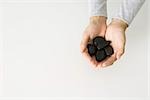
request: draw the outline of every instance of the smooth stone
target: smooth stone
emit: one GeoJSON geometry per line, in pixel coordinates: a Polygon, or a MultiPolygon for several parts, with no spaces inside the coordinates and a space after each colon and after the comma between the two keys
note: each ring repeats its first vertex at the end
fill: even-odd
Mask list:
{"type": "Polygon", "coordinates": [[[87,45],[88,51],[88,52],[90,55],[91,56],[95,55],[95,54],[97,50],[97,49],[93,44],[89,44],[87,45]]]}
{"type": "Polygon", "coordinates": [[[97,47],[98,50],[102,49],[111,43],[109,42],[111,41],[106,41],[103,37],[97,36],[99,37],[95,37],[93,40],[93,44],[97,47]]]}
{"type": "Polygon", "coordinates": [[[111,56],[114,52],[113,48],[111,47],[113,46],[108,45],[108,46],[104,48],[105,52],[107,56],[111,56]]]}
{"type": "Polygon", "coordinates": [[[95,57],[98,62],[101,62],[103,60],[107,57],[104,50],[102,48],[100,51],[99,49],[96,53],[95,57]]]}

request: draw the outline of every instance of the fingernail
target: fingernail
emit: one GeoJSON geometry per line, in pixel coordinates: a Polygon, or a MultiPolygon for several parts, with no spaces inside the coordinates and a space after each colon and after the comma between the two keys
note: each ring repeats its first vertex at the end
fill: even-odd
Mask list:
{"type": "Polygon", "coordinates": [[[103,65],[102,63],[102,67],[105,67],[106,66],[105,62],[103,65]]]}
{"type": "Polygon", "coordinates": [[[117,56],[117,60],[121,59],[120,58],[120,56],[117,56]]]}

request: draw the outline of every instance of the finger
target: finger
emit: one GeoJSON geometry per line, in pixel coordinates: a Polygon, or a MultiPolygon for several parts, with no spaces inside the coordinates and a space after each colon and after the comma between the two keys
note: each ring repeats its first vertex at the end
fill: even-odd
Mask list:
{"type": "Polygon", "coordinates": [[[118,50],[117,53],[116,58],[117,56],[117,60],[121,58],[120,57],[124,54],[124,48],[122,48],[118,50]]]}
{"type": "Polygon", "coordinates": [[[102,67],[104,67],[112,65],[117,59],[114,53],[110,58],[106,59],[102,64],[102,67]]]}
{"type": "Polygon", "coordinates": [[[100,67],[98,68],[102,67],[102,62],[98,62],[97,67],[100,67]]]}
{"type": "Polygon", "coordinates": [[[92,57],[93,61],[92,61],[95,67],[98,67],[98,62],[97,62],[95,57],[92,57]]]}
{"type": "Polygon", "coordinates": [[[98,67],[97,66],[97,62],[93,56],[92,59],[90,63],[91,63],[94,68],[98,67]]]}
{"type": "Polygon", "coordinates": [[[84,57],[93,67],[96,67],[96,64],[93,58],[89,55],[87,50],[86,50],[82,53],[84,57]]]}
{"type": "Polygon", "coordinates": [[[84,52],[87,46],[88,42],[90,38],[88,34],[84,34],[80,45],[81,52],[84,52]]]}

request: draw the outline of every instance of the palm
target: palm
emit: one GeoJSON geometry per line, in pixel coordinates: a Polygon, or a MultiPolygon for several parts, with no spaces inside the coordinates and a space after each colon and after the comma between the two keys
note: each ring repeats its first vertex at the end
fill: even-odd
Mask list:
{"type": "Polygon", "coordinates": [[[112,25],[110,24],[107,28],[107,30],[105,36],[106,40],[110,40],[111,42],[111,44],[114,50],[114,54],[109,58],[102,62],[103,67],[104,66],[108,66],[111,65],[124,53],[125,43],[125,30],[122,29],[117,27],[118,26],[112,25]]]}

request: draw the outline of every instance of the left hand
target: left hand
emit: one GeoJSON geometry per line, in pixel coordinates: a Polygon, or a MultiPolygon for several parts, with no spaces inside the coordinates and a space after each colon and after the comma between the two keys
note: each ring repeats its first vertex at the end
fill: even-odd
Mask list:
{"type": "Polygon", "coordinates": [[[125,31],[128,25],[124,22],[118,19],[113,19],[111,23],[108,25],[105,36],[106,40],[110,40],[111,42],[111,44],[114,50],[114,54],[109,58],[107,58],[107,59],[103,61],[98,64],[98,67],[104,67],[112,65],[115,61],[119,59],[124,53],[126,40],[125,33],[125,31]]]}

